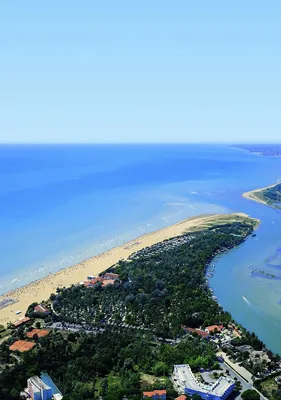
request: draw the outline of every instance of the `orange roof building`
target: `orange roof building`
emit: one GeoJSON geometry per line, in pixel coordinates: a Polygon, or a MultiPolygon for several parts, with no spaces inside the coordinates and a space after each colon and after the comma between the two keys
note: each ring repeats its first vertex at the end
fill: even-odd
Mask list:
{"type": "Polygon", "coordinates": [[[35,306],[34,311],[38,313],[45,314],[49,314],[50,312],[50,310],[48,308],[41,304],[37,304],[39,305],[35,306]]]}
{"type": "Polygon", "coordinates": [[[191,333],[196,333],[201,337],[204,339],[207,339],[209,337],[209,333],[205,331],[199,329],[186,327],[187,326],[183,326],[181,327],[185,330],[184,331],[191,333]]]}
{"type": "Polygon", "coordinates": [[[25,317],[13,323],[13,326],[16,327],[17,327],[31,320],[30,319],[29,317],[25,317]]]}
{"type": "Polygon", "coordinates": [[[184,395],[181,395],[174,400],[185,400],[188,398],[184,395]]]}
{"type": "Polygon", "coordinates": [[[119,279],[119,275],[114,273],[108,272],[106,273],[105,273],[103,277],[106,279],[112,279],[114,280],[119,279]]]}
{"type": "Polygon", "coordinates": [[[31,350],[35,345],[35,343],[33,342],[22,340],[17,340],[19,341],[15,341],[9,348],[10,351],[16,351],[23,352],[31,350]]]}
{"type": "Polygon", "coordinates": [[[103,278],[99,277],[96,278],[84,281],[84,283],[83,283],[85,287],[92,287],[98,282],[103,282],[103,278]]]}
{"type": "Polygon", "coordinates": [[[214,325],[206,327],[206,331],[210,333],[221,332],[224,328],[224,326],[222,325],[214,325]]]}
{"type": "Polygon", "coordinates": [[[115,280],[113,279],[107,279],[103,280],[102,286],[104,287],[105,286],[114,284],[115,280]]]}
{"type": "Polygon", "coordinates": [[[156,400],[160,399],[162,400],[166,400],[166,394],[167,394],[166,390],[156,390],[148,392],[143,392],[143,398],[150,398],[156,400]]]}
{"type": "Polygon", "coordinates": [[[33,329],[33,330],[26,333],[26,336],[31,339],[33,338],[36,333],[38,337],[43,337],[48,335],[49,333],[49,331],[48,330],[40,329],[33,329]]]}

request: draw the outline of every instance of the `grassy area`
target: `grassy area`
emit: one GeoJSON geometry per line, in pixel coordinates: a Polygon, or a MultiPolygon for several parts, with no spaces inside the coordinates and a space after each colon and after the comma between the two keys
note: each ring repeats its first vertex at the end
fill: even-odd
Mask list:
{"type": "Polygon", "coordinates": [[[210,228],[216,225],[220,225],[229,224],[235,222],[243,222],[251,224],[256,228],[259,224],[261,222],[257,219],[248,217],[243,215],[231,214],[224,214],[222,215],[210,215],[202,216],[202,218],[197,217],[198,221],[198,224],[187,230],[186,233],[190,232],[191,231],[196,231],[205,229],[210,228]]]}
{"type": "Polygon", "coordinates": [[[45,323],[44,319],[40,318],[35,318],[37,319],[34,319],[32,326],[34,328],[36,328],[36,323],[39,322],[40,324],[40,329],[43,329],[45,327],[45,323]]]}
{"type": "Polygon", "coordinates": [[[272,378],[261,383],[262,391],[266,396],[270,398],[272,392],[278,389],[278,385],[275,380],[276,379],[272,378]]]}
{"type": "Polygon", "coordinates": [[[167,382],[168,378],[163,376],[164,377],[157,377],[153,375],[143,373],[142,375],[141,373],[141,383],[144,384],[153,385],[156,381],[160,382],[165,383],[167,382]]]}
{"type": "Polygon", "coordinates": [[[163,376],[157,377],[153,375],[142,373],[140,379],[141,386],[144,391],[145,389],[146,391],[147,387],[151,387],[155,388],[155,384],[157,386],[159,386],[159,384],[164,387],[169,387],[171,386],[171,382],[168,377],[163,376]]]}
{"type": "Polygon", "coordinates": [[[6,338],[11,335],[12,331],[12,329],[6,329],[0,332],[0,339],[5,338],[6,338]]]}

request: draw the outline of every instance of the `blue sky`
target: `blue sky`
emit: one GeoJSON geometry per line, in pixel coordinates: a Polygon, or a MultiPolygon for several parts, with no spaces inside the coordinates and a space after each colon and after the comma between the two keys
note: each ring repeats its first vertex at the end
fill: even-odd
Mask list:
{"type": "Polygon", "coordinates": [[[0,142],[7,142],[252,142],[281,141],[281,121],[280,104],[281,82],[280,19],[281,1],[238,0],[232,1],[219,0],[193,1],[186,0],[98,1],[55,1],[42,1],[2,2],[0,12],[1,61],[0,66],[0,142]]]}

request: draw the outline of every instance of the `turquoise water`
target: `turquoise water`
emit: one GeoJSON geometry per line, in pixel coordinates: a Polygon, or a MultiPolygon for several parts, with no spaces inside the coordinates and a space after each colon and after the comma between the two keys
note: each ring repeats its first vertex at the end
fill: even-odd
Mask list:
{"type": "Polygon", "coordinates": [[[242,246],[217,260],[215,272],[210,282],[221,305],[248,329],[253,330],[274,350],[281,352],[279,341],[281,314],[281,220],[280,211],[247,200],[241,197],[242,192],[267,185],[281,178],[281,158],[261,157],[243,150],[224,146],[166,145],[144,145],[70,146],[0,146],[0,252],[1,256],[0,273],[0,291],[3,293],[87,258],[136,237],[198,214],[242,211],[262,220],[255,238],[249,238],[242,246]]]}

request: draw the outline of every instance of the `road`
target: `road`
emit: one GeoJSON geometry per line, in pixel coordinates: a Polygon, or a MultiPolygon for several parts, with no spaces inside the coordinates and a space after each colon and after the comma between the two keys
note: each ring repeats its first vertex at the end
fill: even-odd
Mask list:
{"type": "MultiPolygon", "coordinates": [[[[232,368],[232,365],[225,361],[221,362],[221,364],[223,367],[229,371],[229,375],[233,380],[235,376],[240,383],[241,383],[242,387],[242,392],[249,389],[252,390],[256,390],[259,394],[261,399],[265,400],[269,400],[266,397],[255,388],[254,388],[252,379],[251,378],[251,382],[247,382],[247,380],[238,373],[237,372],[236,370],[232,368]]],[[[241,395],[240,395],[236,398],[240,400],[241,399],[241,395]]]]}

